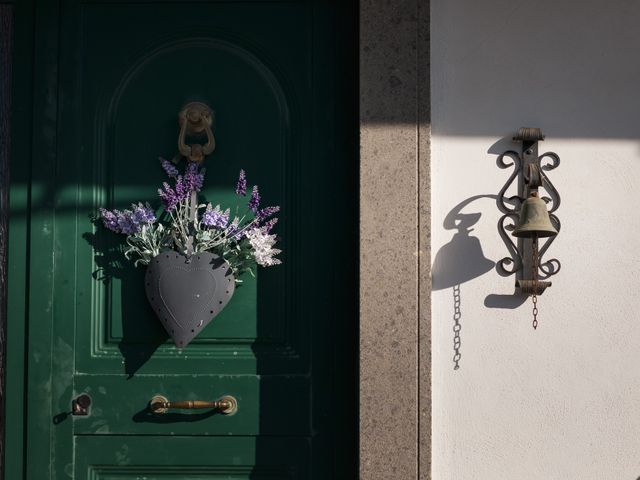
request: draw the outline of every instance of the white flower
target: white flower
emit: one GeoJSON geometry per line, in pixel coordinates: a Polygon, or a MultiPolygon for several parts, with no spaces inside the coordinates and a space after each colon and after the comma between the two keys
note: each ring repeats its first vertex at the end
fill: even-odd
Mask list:
{"type": "Polygon", "coordinates": [[[258,265],[265,266],[271,266],[283,263],[280,260],[273,257],[281,252],[281,250],[272,248],[276,242],[276,235],[264,233],[261,228],[254,228],[249,230],[245,234],[249,241],[253,249],[253,254],[258,265]]]}

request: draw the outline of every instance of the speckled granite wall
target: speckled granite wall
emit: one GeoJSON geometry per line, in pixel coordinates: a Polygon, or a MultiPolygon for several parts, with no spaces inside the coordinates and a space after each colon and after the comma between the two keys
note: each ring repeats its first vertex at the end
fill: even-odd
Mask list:
{"type": "Polygon", "coordinates": [[[388,1],[361,1],[360,40],[361,202],[360,373],[360,478],[364,480],[383,479],[430,479],[430,371],[429,166],[430,106],[429,95],[429,2],[420,0],[388,1]]]}

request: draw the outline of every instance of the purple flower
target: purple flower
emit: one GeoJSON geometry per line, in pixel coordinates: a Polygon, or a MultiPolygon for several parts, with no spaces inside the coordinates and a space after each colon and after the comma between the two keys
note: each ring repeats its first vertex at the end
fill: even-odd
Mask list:
{"type": "Polygon", "coordinates": [[[179,199],[175,191],[171,188],[167,182],[163,183],[164,190],[158,188],[158,193],[167,211],[172,211],[176,206],[179,202],[179,199]]]}
{"type": "Polygon", "coordinates": [[[157,220],[153,211],[148,204],[143,205],[140,201],[138,204],[132,204],[132,210],[131,219],[134,223],[138,225],[151,224],[157,220]]]}
{"type": "Polygon", "coordinates": [[[269,206],[257,211],[256,216],[256,217],[259,223],[260,222],[268,218],[279,211],[280,211],[280,207],[278,206],[269,206]]]}
{"type": "Polygon", "coordinates": [[[222,212],[219,205],[214,208],[213,209],[210,203],[209,203],[202,217],[201,221],[203,225],[210,227],[214,227],[224,229],[227,227],[229,221],[230,209],[225,210],[227,211],[222,212]]]}
{"type": "Polygon", "coordinates": [[[237,241],[241,241],[242,235],[237,235],[239,228],[239,219],[236,215],[233,220],[231,224],[229,226],[227,230],[227,236],[233,238],[237,241]]]}
{"type": "Polygon", "coordinates": [[[198,169],[198,164],[194,162],[189,162],[183,179],[182,180],[184,188],[188,192],[187,196],[192,192],[199,192],[203,186],[204,178],[204,168],[200,173],[198,169]]]}
{"type": "Polygon", "coordinates": [[[261,228],[262,230],[265,234],[269,234],[270,232],[278,221],[278,218],[275,218],[275,217],[265,223],[261,228]]]}
{"type": "Polygon", "coordinates": [[[251,211],[255,214],[257,213],[260,202],[260,197],[257,185],[254,185],[252,191],[251,197],[248,203],[248,206],[251,211]]]}
{"type": "Polygon", "coordinates": [[[115,215],[116,213],[118,226],[122,234],[130,235],[136,233],[140,230],[140,227],[134,223],[131,217],[132,213],[131,210],[123,210],[125,211],[114,210],[115,215]]]}
{"type": "Polygon", "coordinates": [[[189,197],[190,192],[188,186],[185,182],[183,177],[179,175],[176,179],[175,188],[176,197],[178,202],[179,202],[189,197]]]}
{"type": "Polygon", "coordinates": [[[139,233],[143,226],[151,224],[156,221],[155,214],[148,204],[137,203],[139,204],[132,204],[132,208],[123,211],[115,210],[111,211],[101,208],[100,213],[104,226],[115,233],[120,233],[128,235],[139,233]]]}
{"type": "Polygon", "coordinates": [[[170,178],[174,178],[178,176],[179,172],[177,168],[173,165],[173,163],[161,157],[159,159],[162,167],[166,173],[170,178]]]}
{"type": "Polygon", "coordinates": [[[100,214],[100,218],[101,218],[105,227],[110,230],[116,233],[121,233],[120,228],[119,230],[118,224],[117,217],[115,213],[110,211],[103,208],[99,209],[100,214]]]}
{"type": "Polygon", "coordinates": [[[238,180],[236,188],[236,194],[239,195],[246,196],[247,187],[247,183],[246,179],[245,172],[242,168],[240,171],[238,180]]]}
{"type": "Polygon", "coordinates": [[[163,183],[164,190],[159,189],[158,193],[164,204],[167,211],[171,211],[176,207],[178,203],[190,198],[191,194],[201,190],[204,180],[204,168],[199,172],[197,163],[189,163],[184,176],[180,175],[175,176],[175,185],[172,189],[167,182],[163,183]]]}

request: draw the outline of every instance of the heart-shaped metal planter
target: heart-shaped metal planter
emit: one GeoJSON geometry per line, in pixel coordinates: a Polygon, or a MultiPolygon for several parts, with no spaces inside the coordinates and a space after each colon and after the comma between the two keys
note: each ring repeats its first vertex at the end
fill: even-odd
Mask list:
{"type": "Polygon", "coordinates": [[[194,254],[190,259],[174,251],[165,251],[152,259],[147,268],[145,279],[147,297],[153,309],[178,348],[184,348],[224,308],[234,293],[235,279],[230,268],[222,258],[209,252],[194,254]]]}

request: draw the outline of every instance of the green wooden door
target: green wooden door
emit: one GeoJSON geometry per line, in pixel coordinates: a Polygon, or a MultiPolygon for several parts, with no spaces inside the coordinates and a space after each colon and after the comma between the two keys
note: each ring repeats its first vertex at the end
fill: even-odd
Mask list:
{"type": "Polygon", "coordinates": [[[356,478],[356,461],[357,199],[356,91],[353,8],[324,2],[282,1],[167,2],[163,1],[66,1],[17,4],[9,276],[9,327],[6,479],[312,479],[356,478]],[[241,167],[271,203],[283,206],[277,233],[282,237],[283,265],[263,270],[237,290],[227,308],[187,347],[178,351],[167,337],[144,296],[143,270],[123,260],[118,247],[122,239],[91,224],[91,217],[100,205],[120,209],[139,199],[158,205],[156,188],[165,179],[156,157],[176,154],[178,110],[189,101],[203,101],[213,108],[217,149],[206,161],[205,197],[226,205],[238,203],[232,188],[241,167]],[[151,414],[146,406],[155,393],[177,400],[213,400],[227,393],[238,398],[239,411],[231,417],[207,411],[177,411],[161,416],[151,414]],[[71,400],[84,392],[92,397],[90,416],[70,416],[71,400]]]}

